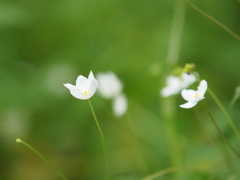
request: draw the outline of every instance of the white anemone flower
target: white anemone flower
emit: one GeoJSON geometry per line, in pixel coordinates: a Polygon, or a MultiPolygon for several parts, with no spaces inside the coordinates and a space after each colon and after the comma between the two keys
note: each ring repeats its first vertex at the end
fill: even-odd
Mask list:
{"type": "Polygon", "coordinates": [[[113,99],[113,112],[116,117],[120,117],[120,116],[124,115],[127,110],[128,104],[127,97],[123,94],[121,94],[119,95],[113,99]]]}
{"type": "Polygon", "coordinates": [[[180,90],[187,88],[196,81],[196,77],[192,74],[182,73],[180,77],[179,76],[175,76],[171,75],[167,77],[166,84],[167,84],[160,92],[162,97],[167,97],[173,95],[178,94],[182,91],[180,90]]]}
{"type": "Polygon", "coordinates": [[[192,89],[186,90],[188,89],[183,89],[181,95],[182,93],[182,97],[187,101],[188,101],[187,103],[180,105],[180,107],[188,109],[193,107],[201,100],[205,98],[204,95],[206,92],[208,86],[206,81],[204,80],[202,80],[199,85],[198,88],[198,90],[194,91],[196,90],[190,90],[192,89]]]}
{"type": "Polygon", "coordinates": [[[101,96],[106,99],[111,99],[117,96],[122,93],[123,86],[121,82],[118,78],[113,72],[109,71],[110,72],[103,73],[99,73],[96,75],[97,81],[98,79],[99,86],[98,91],[101,96]]]}
{"type": "Polygon", "coordinates": [[[91,70],[87,79],[86,77],[85,77],[81,75],[79,76],[78,77],[76,81],[76,86],[68,83],[63,85],[70,90],[70,92],[75,98],[83,100],[86,100],[92,97],[95,93],[98,87],[98,83],[96,79],[95,79],[93,74],[91,70]]]}

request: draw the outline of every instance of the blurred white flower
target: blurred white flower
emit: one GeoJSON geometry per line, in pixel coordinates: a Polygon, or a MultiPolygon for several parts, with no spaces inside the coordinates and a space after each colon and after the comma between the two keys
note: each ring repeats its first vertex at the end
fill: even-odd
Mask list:
{"type": "Polygon", "coordinates": [[[86,100],[92,97],[95,93],[98,87],[98,83],[96,79],[95,79],[93,74],[91,70],[87,79],[86,77],[85,77],[81,75],[79,76],[78,77],[76,81],[76,86],[68,83],[63,85],[69,89],[71,94],[76,98],[79,99],[86,100]]]}
{"type": "Polygon", "coordinates": [[[98,92],[102,97],[107,99],[111,99],[115,97],[121,93],[123,88],[121,81],[118,78],[113,72],[109,71],[110,72],[102,73],[98,73],[96,76],[97,80],[99,84],[98,92]]]}
{"type": "Polygon", "coordinates": [[[192,74],[182,73],[182,87],[187,88],[188,87],[195,82],[196,82],[197,79],[196,79],[195,75],[194,75],[191,73],[192,74]]]}
{"type": "Polygon", "coordinates": [[[207,85],[208,86],[206,81],[204,80],[203,79],[200,83],[199,87],[198,85],[198,89],[197,91],[189,89],[189,90],[184,89],[183,91],[182,89],[182,94],[181,92],[183,98],[187,101],[188,101],[187,103],[180,105],[180,107],[188,109],[193,107],[201,100],[205,98],[204,95],[207,89],[207,85]]]}
{"type": "Polygon", "coordinates": [[[126,110],[127,112],[128,102],[126,96],[123,94],[121,94],[119,95],[113,99],[113,112],[116,117],[119,117],[125,114],[126,110]]]}
{"type": "Polygon", "coordinates": [[[179,76],[175,76],[171,75],[167,77],[166,83],[167,85],[162,89],[160,93],[162,97],[167,97],[173,95],[178,94],[180,93],[182,89],[187,88],[196,81],[196,77],[192,74],[182,73],[180,77],[179,76]]]}
{"type": "Polygon", "coordinates": [[[123,93],[123,86],[121,82],[118,78],[113,72],[109,71],[110,72],[102,73],[98,73],[96,76],[97,80],[99,84],[99,88],[98,89],[99,95],[106,99],[112,99],[113,101],[113,114],[117,117],[124,115],[127,110],[128,104],[127,98],[123,93]]]}

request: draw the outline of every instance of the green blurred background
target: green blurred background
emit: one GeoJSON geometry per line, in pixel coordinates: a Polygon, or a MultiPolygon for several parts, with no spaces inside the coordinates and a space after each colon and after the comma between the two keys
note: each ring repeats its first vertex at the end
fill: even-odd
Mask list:
{"type": "MultiPolygon", "coordinates": [[[[95,73],[111,70],[116,73],[124,85],[124,91],[128,98],[129,107],[127,114],[120,118],[115,118],[112,113],[111,101],[104,100],[97,93],[91,100],[104,133],[108,151],[111,180],[139,180],[154,172],[171,167],[191,167],[195,170],[173,173],[156,178],[160,180],[202,180],[215,180],[238,179],[239,160],[226,147],[218,135],[201,105],[189,110],[178,108],[184,101],[180,95],[164,99],[160,96],[159,91],[165,86],[165,79],[172,67],[166,65],[166,60],[169,49],[169,41],[175,4],[174,0],[69,0],[34,1],[30,0],[17,1],[13,0],[1,0],[0,5],[0,85],[0,180],[59,180],[54,172],[28,149],[22,145],[15,142],[15,138],[20,138],[33,146],[40,152],[71,180],[104,180],[104,167],[100,137],[87,102],[74,99],[62,83],[75,83],[76,77],[81,74],[87,76],[91,70],[95,73]],[[171,123],[165,118],[170,116],[171,123]]],[[[240,83],[240,43],[225,31],[185,4],[185,20],[179,58],[177,65],[184,66],[185,63],[195,63],[200,76],[208,81],[209,85],[227,109],[240,130],[240,104],[238,100],[231,110],[229,104],[233,96],[235,89],[240,83]]],[[[215,0],[207,1],[193,0],[194,4],[220,21],[238,34],[240,34],[240,3],[235,0],[215,0]]],[[[218,123],[229,140],[236,149],[240,149],[239,143],[223,115],[208,93],[205,99],[218,123]]]]}

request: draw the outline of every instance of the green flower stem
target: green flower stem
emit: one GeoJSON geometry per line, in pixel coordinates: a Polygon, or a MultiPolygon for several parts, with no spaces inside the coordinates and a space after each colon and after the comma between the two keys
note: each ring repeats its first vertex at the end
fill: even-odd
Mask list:
{"type": "Polygon", "coordinates": [[[66,180],[68,179],[56,168],[42,155],[35,149],[30,145],[27,143],[18,138],[17,140],[16,138],[16,142],[19,143],[23,144],[24,145],[32,151],[40,158],[50,167],[54,170],[59,177],[61,177],[61,179],[66,180]]]}
{"type": "Polygon", "coordinates": [[[216,24],[223,29],[228,33],[233,36],[233,37],[239,41],[240,41],[240,36],[238,35],[227,27],[217,20],[212,17],[206,13],[204,12],[193,4],[188,0],[185,1],[194,9],[207,18],[216,24]]]}
{"type": "Polygon", "coordinates": [[[90,99],[88,99],[89,104],[94,118],[96,124],[99,131],[101,137],[103,150],[105,162],[105,166],[106,180],[110,179],[109,178],[108,162],[107,153],[106,148],[105,141],[103,133],[99,124],[95,113],[92,105],[90,99]]]}
{"type": "MultiPolygon", "coordinates": [[[[221,103],[220,101],[214,93],[209,87],[207,91],[208,91],[208,92],[212,97],[223,113],[227,119],[230,125],[238,139],[240,140],[240,136],[239,132],[230,116],[224,107],[221,103]]],[[[197,79],[199,83],[201,80],[197,75],[197,74],[193,72],[193,74],[197,79]]]]}
{"type": "Polygon", "coordinates": [[[227,168],[228,166],[229,168],[229,170],[233,172],[235,171],[233,163],[231,160],[230,155],[228,150],[227,152],[227,148],[229,148],[224,144],[222,143],[218,143],[223,140],[218,138],[217,138],[218,132],[215,131],[215,127],[209,127],[206,119],[201,116],[204,114],[200,113],[197,109],[194,109],[195,115],[198,119],[199,123],[201,124],[202,128],[204,134],[207,134],[207,129],[210,133],[208,137],[208,141],[213,145],[211,146],[216,146],[218,147],[220,152],[221,152],[225,162],[227,168]],[[204,122],[201,120],[204,119],[204,122]],[[217,145],[219,144],[219,146],[217,145]]]}
{"type": "Polygon", "coordinates": [[[233,121],[229,115],[226,110],[221,103],[217,97],[209,87],[208,91],[209,93],[215,101],[225,116],[229,122],[229,124],[230,124],[232,128],[239,140],[240,140],[240,136],[239,132],[236,127],[233,121]]]}
{"type": "Polygon", "coordinates": [[[240,160],[240,155],[229,142],[226,138],[225,136],[220,129],[213,117],[209,109],[204,101],[203,102],[204,106],[206,110],[210,117],[210,118],[212,121],[217,130],[221,136],[222,138],[229,147],[238,157],[240,160]]]}

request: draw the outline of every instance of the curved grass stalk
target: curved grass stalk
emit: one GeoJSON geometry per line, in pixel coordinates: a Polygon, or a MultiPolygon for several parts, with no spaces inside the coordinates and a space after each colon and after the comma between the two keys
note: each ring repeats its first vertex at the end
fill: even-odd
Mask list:
{"type": "Polygon", "coordinates": [[[18,138],[17,140],[16,138],[16,142],[19,143],[23,144],[24,145],[32,151],[41,159],[51,168],[52,168],[59,177],[64,180],[68,180],[61,172],[50,163],[50,161],[49,161],[34,148],[32,146],[18,138]]]}
{"type": "Polygon", "coordinates": [[[193,4],[188,0],[185,1],[194,9],[204,16],[211,21],[216,24],[232,36],[237,40],[240,41],[240,36],[238,35],[230,29],[220,22],[211,16],[200,9],[193,4]]]}
{"type": "Polygon", "coordinates": [[[188,172],[201,171],[195,168],[181,167],[170,167],[172,168],[167,168],[156,172],[147,176],[148,177],[146,177],[141,180],[152,180],[161,176],[172,173],[181,172],[188,172]]]}
{"type": "Polygon", "coordinates": [[[229,142],[223,133],[220,129],[213,117],[210,111],[205,102],[203,103],[206,110],[210,117],[210,118],[212,121],[217,130],[221,136],[222,138],[232,151],[236,154],[239,159],[240,159],[240,155],[235,149],[229,142]]]}
{"type": "Polygon", "coordinates": [[[209,93],[217,104],[227,119],[230,125],[238,139],[240,140],[240,136],[239,132],[230,116],[226,110],[217,97],[209,87],[208,91],[209,93]]]}
{"type": "Polygon", "coordinates": [[[213,128],[212,126],[210,127],[206,124],[209,124],[206,119],[207,118],[204,118],[202,113],[200,113],[199,109],[194,109],[195,116],[196,116],[198,120],[201,125],[201,132],[203,129],[204,133],[203,131],[204,134],[209,134],[208,138],[207,138],[209,143],[211,143],[211,145],[219,148],[219,152],[222,154],[224,162],[231,172],[236,172],[233,162],[231,160],[230,155],[230,151],[227,151],[227,147],[228,148],[225,144],[221,143],[219,143],[221,139],[217,138],[217,132],[215,132],[215,128],[213,128]],[[204,119],[205,122],[201,121],[204,119]]]}

